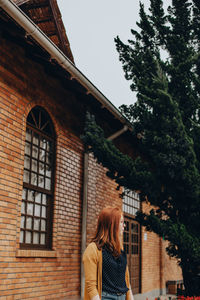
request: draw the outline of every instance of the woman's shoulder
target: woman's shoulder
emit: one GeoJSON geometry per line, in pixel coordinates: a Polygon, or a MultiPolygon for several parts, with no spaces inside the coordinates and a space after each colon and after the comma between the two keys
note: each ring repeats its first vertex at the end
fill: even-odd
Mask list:
{"type": "Polygon", "coordinates": [[[101,252],[102,251],[98,249],[96,244],[95,242],[91,242],[87,247],[84,253],[84,254],[83,258],[89,256],[98,256],[101,252]]]}
{"type": "Polygon", "coordinates": [[[89,243],[85,251],[87,250],[88,251],[94,251],[98,252],[99,251],[95,242],[90,242],[92,243],[89,243]]]}

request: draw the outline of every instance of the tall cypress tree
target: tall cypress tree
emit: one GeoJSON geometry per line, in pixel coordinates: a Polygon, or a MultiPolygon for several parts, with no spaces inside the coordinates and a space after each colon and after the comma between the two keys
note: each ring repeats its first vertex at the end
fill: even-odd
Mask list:
{"type": "Polygon", "coordinates": [[[84,140],[89,145],[98,161],[108,168],[108,175],[120,185],[130,189],[140,191],[140,197],[141,201],[147,200],[156,208],[151,210],[150,214],[138,213],[137,218],[140,223],[150,230],[170,241],[167,251],[170,256],[176,257],[182,269],[186,295],[193,296],[200,296],[200,76],[200,0],[172,0],[170,5],[165,11],[162,0],[150,0],[150,7],[147,14],[142,3],[140,6],[140,20],[137,24],[138,30],[131,30],[132,38],[125,45],[118,36],[115,40],[117,49],[125,74],[125,78],[131,82],[131,89],[137,93],[137,102],[129,106],[124,105],[120,107],[121,111],[132,124],[133,128],[133,144],[137,136],[141,138],[138,141],[139,156],[134,160],[123,154],[109,141],[105,139],[103,131],[97,125],[92,117],[88,117],[85,131],[84,140]]]}

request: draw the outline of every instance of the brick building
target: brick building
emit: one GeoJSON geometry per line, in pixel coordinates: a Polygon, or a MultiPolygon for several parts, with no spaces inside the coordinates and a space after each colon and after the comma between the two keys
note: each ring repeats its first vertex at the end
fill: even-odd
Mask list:
{"type": "Polygon", "coordinates": [[[80,136],[83,131],[86,110],[92,112],[105,132],[106,136],[112,138],[116,146],[125,153],[134,157],[137,147],[129,143],[131,127],[119,112],[91,82],[76,68],[57,4],[55,0],[15,0],[15,4],[10,0],[0,0],[0,230],[0,299],[69,299],[80,296],[84,281],[84,276],[81,267],[81,254],[92,236],[96,223],[96,218],[100,210],[107,205],[115,205],[124,208],[126,227],[124,235],[124,246],[127,252],[132,285],[136,299],[146,299],[149,295],[157,296],[166,292],[166,284],[168,280],[181,280],[181,272],[175,260],[169,258],[165,252],[166,243],[152,233],[148,233],[135,222],[134,216],[137,209],[149,210],[148,202],[141,207],[136,193],[130,192],[122,199],[115,183],[106,177],[106,170],[95,162],[92,156],[86,154],[80,136]]]}

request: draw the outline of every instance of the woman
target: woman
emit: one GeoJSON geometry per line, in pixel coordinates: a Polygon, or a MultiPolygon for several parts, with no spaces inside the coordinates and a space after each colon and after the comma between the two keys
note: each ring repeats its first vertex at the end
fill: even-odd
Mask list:
{"type": "Polygon", "coordinates": [[[116,207],[107,207],[101,211],[98,220],[96,232],[94,237],[84,252],[83,259],[85,274],[85,289],[84,300],[133,300],[133,297],[130,285],[126,254],[123,250],[122,241],[124,226],[124,221],[122,211],[116,207]]]}

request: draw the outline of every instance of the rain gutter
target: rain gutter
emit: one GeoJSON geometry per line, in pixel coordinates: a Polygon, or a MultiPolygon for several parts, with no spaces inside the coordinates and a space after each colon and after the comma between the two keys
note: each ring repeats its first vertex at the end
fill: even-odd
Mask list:
{"type": "Polygon", "coordinates": [[[14,3],[10,0],[0,0],[0,7],[7,12],[9,16],[10,16],[25,30],[27,35],[29,35],[50,54],[51,58],[57,61],[57,63],[70,73],[72,79],[76,79],[86,89],[88,94],[92,94],[102,105],[104,107],[113,114],[116,119],[120,120],[120,122],[127,125],[131,131],[131,126],[129,122],[125,119],[117,108],[97,89],[87,78],[67,57],[44,33],[20,8],[14,3]]]}

